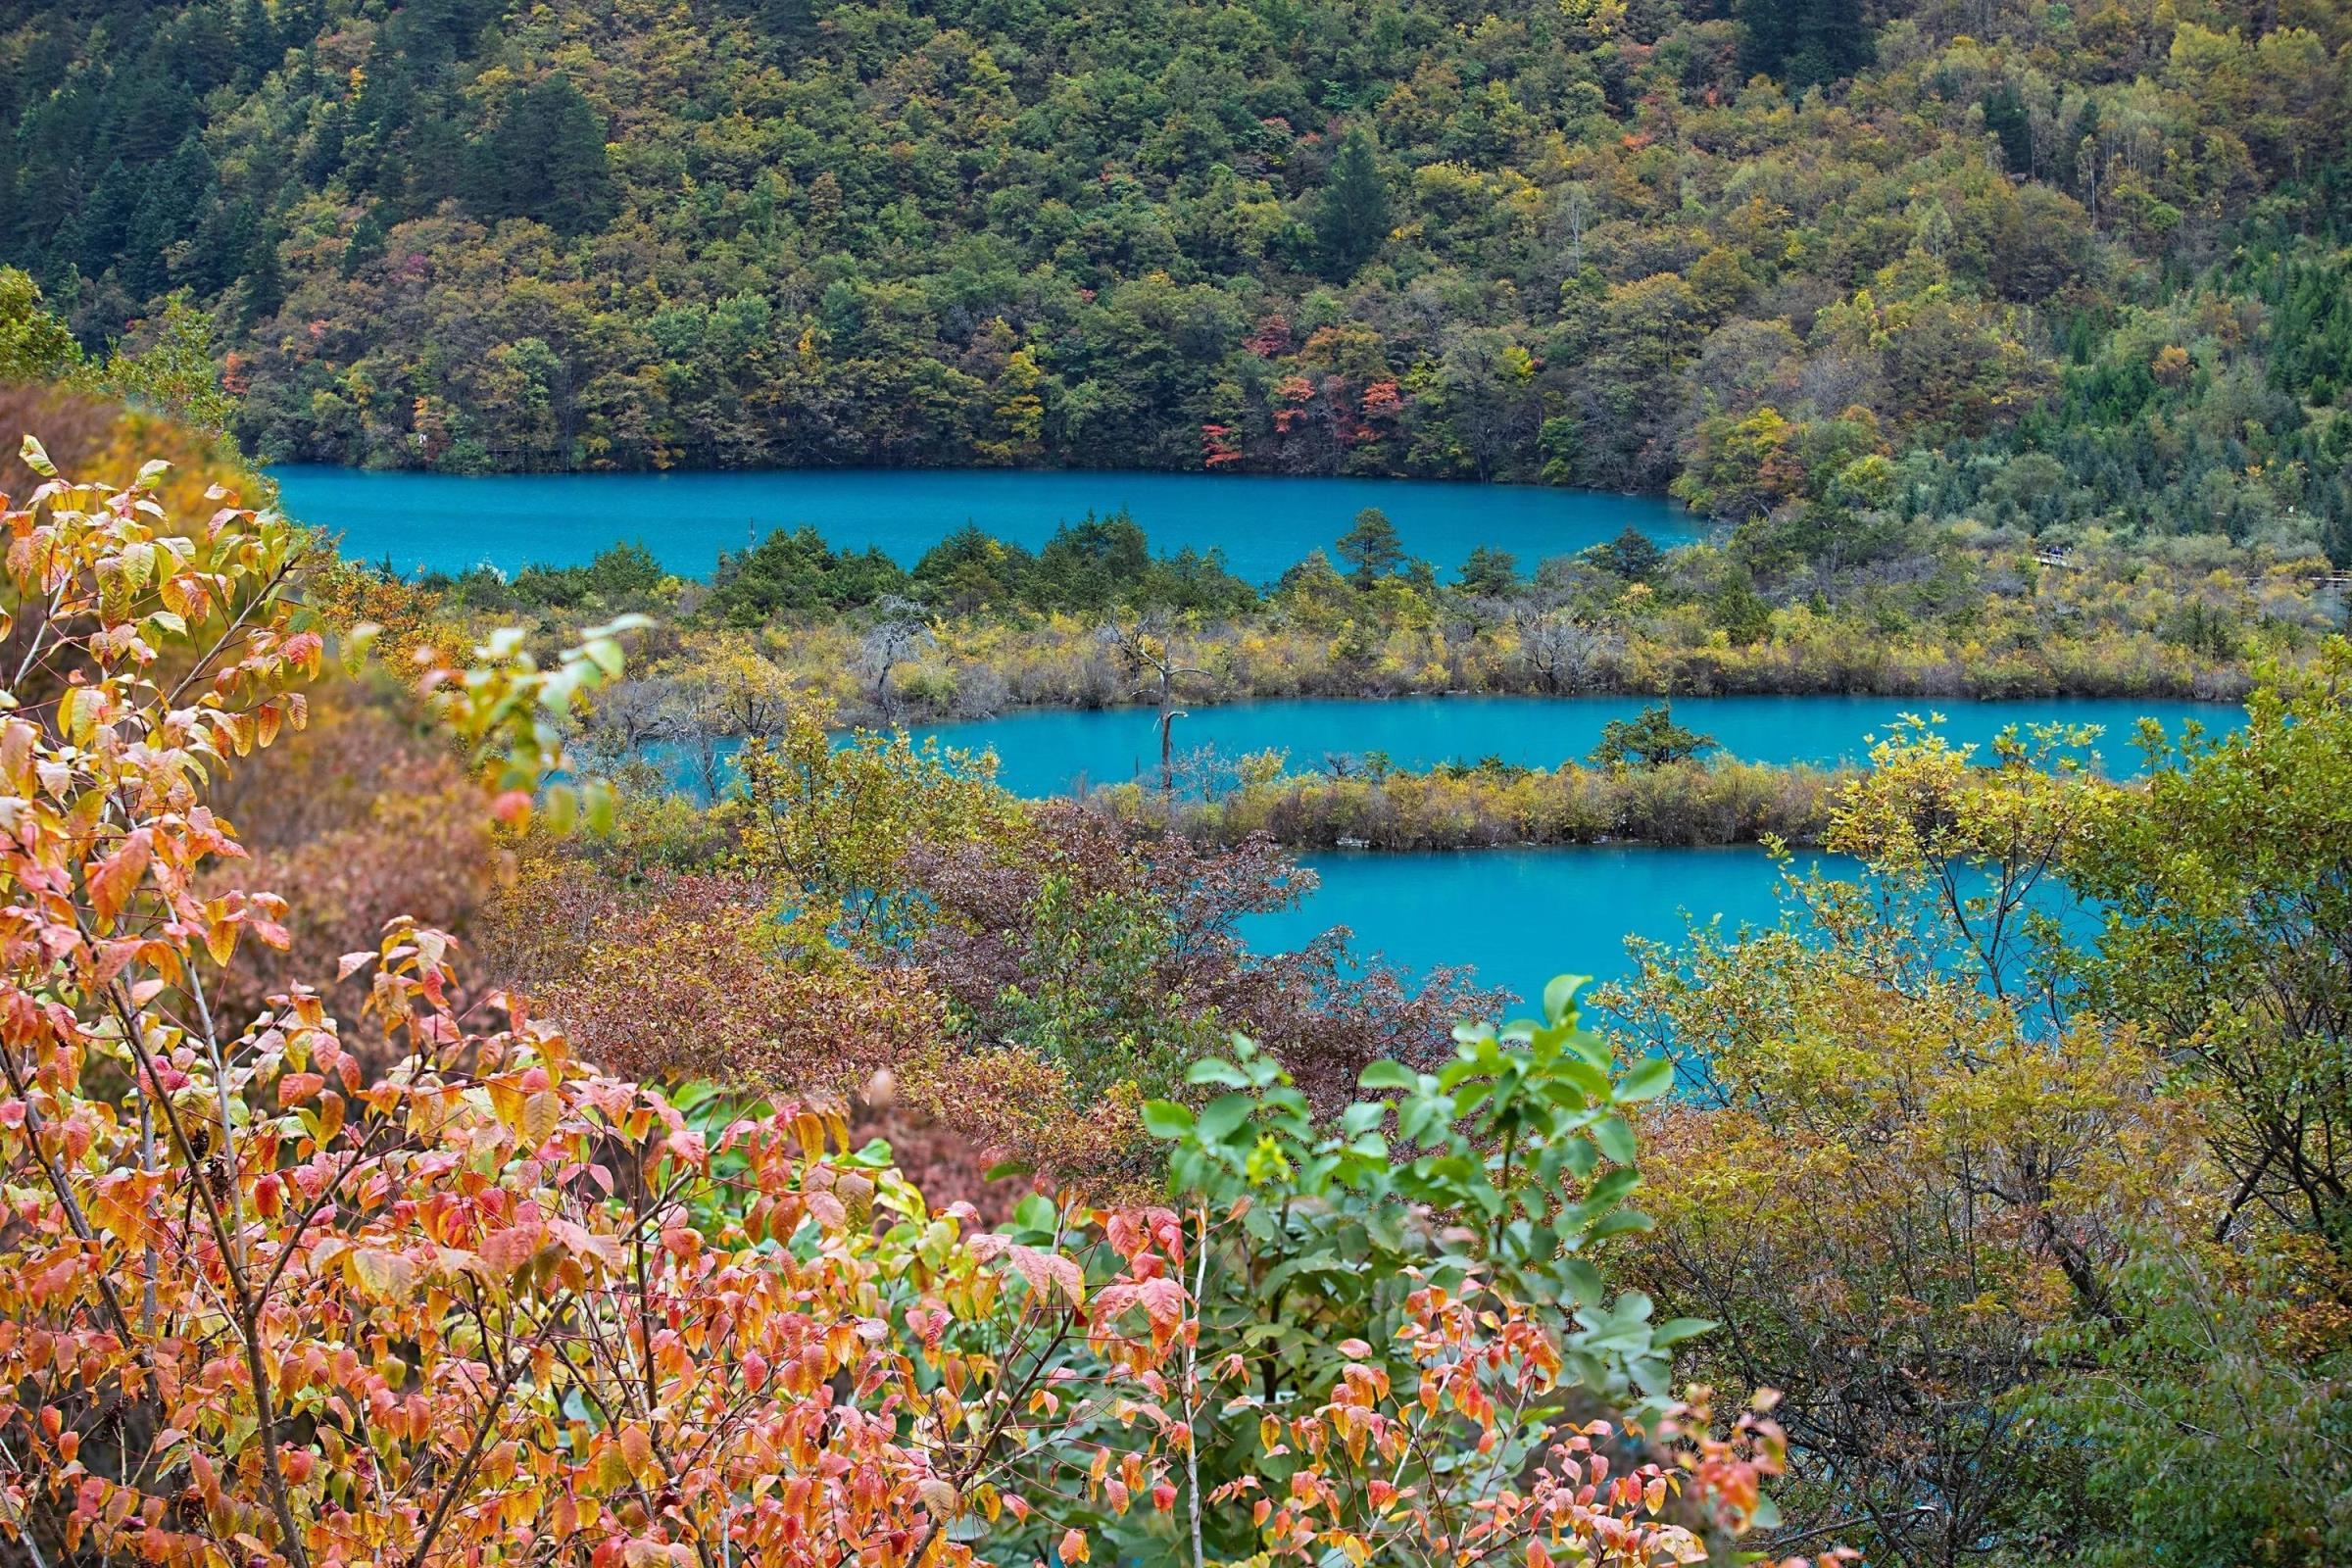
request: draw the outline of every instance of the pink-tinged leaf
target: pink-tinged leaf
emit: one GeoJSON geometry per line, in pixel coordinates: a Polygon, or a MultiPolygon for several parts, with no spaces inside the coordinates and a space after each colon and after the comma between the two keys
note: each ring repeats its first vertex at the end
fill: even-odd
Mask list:
{"type": "Polygon", "coordinates": [[[1027,1284],[1033,1296],[1042,1303],[1058,1291],[1072,1306],[1083,1305],[1085,1298],[1084,1275],[1078,1264],[1069,1258],[1023,1246],[1009,1246],[1008,1253],[1013,1266],[1027,1284]]]}
{"type": "Polygon", "coordinates": [[[148,865],[152,855],[152,830],[142,827],[128,834],[115,852],[101,859],[88,873],[87,882],[93,906],[101,917],[112,920],[118,916],[129,901],[148,865]]]}

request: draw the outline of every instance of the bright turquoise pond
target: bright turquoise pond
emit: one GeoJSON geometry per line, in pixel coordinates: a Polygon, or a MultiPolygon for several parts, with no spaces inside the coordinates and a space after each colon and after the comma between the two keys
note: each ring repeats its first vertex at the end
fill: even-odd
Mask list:
{"type": "Polygon", "coordinates": [[[1780,870],[1763,851],[1746,848],[1579,847],[1452,853],[1345,853],[1302,857],[1321,878],[1320,888],[1293,910],[1251,918],[1244,933],[1255,948],[1277,952],[1301,946],[1334,924],[1350,928],[1358,955],[1381,957],[1418,976],[1442,965],[1475,964],[1480,981],[1531,998],[1555,974],[1566,972],[1612,979],[1627,973],[1626,938],[1679,939],[1695,919],[1719,918],[1727,932],[1779,919],[1780,870]]]}
{"type": "MultiPolygon", "coordinates": [[[[1631,972],[1625,945],[1630,936],[1676,944],[1695,921],[1715,920],[1726,937],[1744,925],[1769,926],[1781,919],[1782,869],[1760,849],[1607,846],[1447,853],[1342,853],[1301,857],[1320,876],[1320,888],[1294,909],[1246,921],[1245,937],[1263,952],[1300,947],[1334,924],[1349,927],[1359,956],[1377,956],[1417,976],[1441,965],[1473,965],[1479,981],[1531,1000],[1555,973],[1580,973],[1610,981],[1631,972]]],[[[1851,876],[1857,864],[1843,857],[1814,854],[1796,856],[1795,870],[1851,876]]],[[[2081,907],[2054,886],[2036,905],[2068,921],[2082,917],[2081,907]]]]}
{"type": "MultiPolygon", "coordinates": [[[[1497,757],[1509,764],[1549,767],[1592,752],[1606,721],[1635,716],[1655,698],[1428,697],[1373,702],[1297,700],[1200,708],[1174,724],[1179,757],[1207,750],[1228,766],[1246,753],[1286,750],[1293,771],[1321,770],[1329,760],[1382,753],[1400,770],[1497,757]]],[[[1868,737],[1886,734],[1901,713],[1940,713],[1950,740],[1986,746],[2004,726],[2061,722],[2104,726],[2097,752],[2108,772],[2136,773],[2141,759],[2132,739],[2140,717],[2154,717],[2175,739],[2191,719],[2217,731],[2242,723],[2242,708],[2173,701],[2063,699],[1991,702],[1884,697],[1740,696],[1679,699],[1672,706],[1678,723],[1712,736],[1729,756],[1759,762],[1833,764],[1866,758],[1868,737]]],[[[1095,710],[1043,710],[917,729],[914,735],[974,752],[994,748],[1000,760],[1000,780],[1019,795],[1041,798],[1095,785],[1157,778],[1157,716],[1146,709],[1095,710]]]]}
{"type": "Polygon", "coordinates": [[[878,547],[909,566],[933,544],[969,521],[998,537],[1036,548],[1062,523],[1126,509],[1158,551],[1223,549],[1231,570],[1253,582],[1268,582],[1317,547],[1328,548],[1367,506],[1387,512],[1408,550],[1449,570],[1480,544],[1511,551],[1528,569],[1543,558],[1578,551],[1636,526],[1666,547],[1698,537],[1698,521],[1665,500],[1552,488],[1458,483],[1111,471],[853,470],[465,476],[293,466],[271,469],[290,516],[341,535],[343,554],[353,559],[457,573],[486,563],[509,572],[527,564],[576,565],[615,543],[641,541],[675,573],[707,577],[721,552],[739,550],[777,529],[811,524],[835,547],[878,547]]]}
{"type": "MultiPolygon", "coordinates": [[[[1441,965],[1474,965],[1481,980],[1530,998],[1555,972],[1623,976],[1629,935],[1672,942],[1695,919],[1719,919],[1726,930],[1778,919],[1780,871],[1756,848],[1597,846],[1448,853],[1345,853],[1303,857],[1323,883],[1298,908],[1250,921],[1245,935],[1264,951],[1297,948],[1334,924],[1350,927],[1358,954],[1379,956],[1417,975],[1441,965]]],[[[1381,702],[1285,701],[1203,708],[1177,723],[1179,753],[1210,748],[1225,761],[1267,747],[1288,749],[1294,769],[1320,768],[1328,758],[1382,752],[1400,769],[1495,755],[1522,765],[1546,766],[1589,753],[1607,719],[1636,715],[1649,700],[1633,696],[1568,698],[1421,698],[1381,702]]],[[[2059,722],[2105,727],[2097,755],[2108,772],[2128,776],[2141,763],[2132,736],[2141,717],[2155,718],[2175,740],[2191,720],[2217,733],[2243,723],[2242,708],[2172,701],[2058,699],[1996,703],[1868,697],[1721,697],[1676,701],[1677,721],[1714,736],[1731,755],[1761,762],[1832,764],[1864,757],[1868,736],[1885,733],[1900,713],[1941,713],[1950,740],[1985,745],[2005,726],[2059,722]]],[[[1076,787],[1156,776],[1156,718],[1146,710],[1049,710],[917,729],[949,746],[999,754],[1001,781],[1020,795],[1043,798],[1076,787]]],[[[1802,861],[1838,865],[1837,858],[1814,856],[1802,861]]]]}

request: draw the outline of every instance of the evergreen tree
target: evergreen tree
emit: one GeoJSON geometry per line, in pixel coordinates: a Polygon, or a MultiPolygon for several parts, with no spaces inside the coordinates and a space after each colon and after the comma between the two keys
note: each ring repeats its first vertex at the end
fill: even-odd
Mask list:
{"type": "Polygon", "coordinates": [[[254,82],[278,67],[284,56],[285,44],[273,24],[266,0],[238,0],[233,16],[232,30],[235,35],[239,70],[246,80],[254,82]]]}
{"type": "Polygon", "coordinates": [[[402,165],[403,181],[398,196],[401,212],[409,217],[431,214],[443,201],[459,195],[466,146],[463,133],[448,114],[437,109],[421,114],[410,129],[402,165]]]}
{"type": "Polygon", "coordinates": [[[2030,121],[2021,95],[2013,84],[2004,81],[1998,89],[1986,93],[1983,101],[1986,128],[2001,144],[2006,172],[2021,178],[2030,176],[2033,172],[2033,150],[2030,121]]]}
{"type": "Polygon", "coordinates": [[[191,135],[168,160],[148,173],[127,224],[120,252],[118,276],[132,298],[143,301],[165,292],[172,282],[167,254],[195,227],[213,200],[215,168],[199,141],[191,135]]]}
{"type": "Polygon", "coordinates": [[[371,210],[363,215],[352,230],[346,242],[341,262],[341,274],[347,278],[354,276],[366,264],[384,253],[387,236],[386,230],[375,212],[371,210]]]}
{"type": "Polygon", "coordinates": [[[1645,533],[1629,525],[1616,539],[1607,544],[1593,547],[1590,553],[1595,564],[1630,582],[1644,581],[1664,564],[1664,553],[1645,533]]]}
{"type": "Polygon", "coordinates": [[[1517,584],[1517,560],[1511,553],[1493,547],[1481,545],[1471,551],[1460,569],[1459,584],[1464,591],[1481,595],[1499,596],[1509,594],[1517,584]]]}
{"type": "Polygon", "coordinates": [[[1679,725],[1672,717],[1670,702],[1648,705],[1635,720],[1611,719],[1605,725],[1598,745],[1589,757],[1594,766],[1659,766],[1690,760],[1718,746],[1713,738],[1679,725]]]}
{"type": "Polygon", "coordinates": [[[1350,580],[1359,588],[1368,587],[1379,577],[1393,572],[1405,562],[1406,556],[1396,528],[1384,512],[1376,508],[1367,508],[1358,513],[1351,528],[1336,543],[1338,552],[1351,566],[1350,580]]]}
{"type": "Polygon", "coordinates": [[[604,121],[565,75],[555,74],[542,76],[511,96],[496,123],[470,148],[463,187],[466,200],[493,218],[528,217],[567,236],[594,230],[610,219],[613,206],[604,121]]]}
{"type": "Polygon", "coordinates": [[[285,302],[286,284],[278,250],[281,235],[272,228],[265,227],[256,236],[245,263],[238,320],[240,330],[249,331],[256,325],[274,317],[285,302]]]}
{"type": "Polygon", "coordinates": [[[1361,127],[1351,129],[1342,141],[1328,172],[1316,218],[1316,233],[1326,273],[1339,281],[1347,281],[1379,250],[1391,228],[1391,203],[1387,184],[1378,170],[1371,140],[1361,127]]]}
{"type": "Polygon", "coordinates": [[[757,17],[760,30],[778,42],[788,56],[797,54],[810,45],[816,37],[816,16],[812,0],[758,0],[757,17]]]}
{"type": "Polygon", "coordinates": [[[1740,0],[1736,12],[1745,30],[1740,60],[1745,71],[1781,77],[1791,97],[1848,76],[1873,59],[1874,49],[1860,0],[1740,0]]]}
{"type": "Polygon", "coordinates": [[[209,201],[174,273],[175,280],[202,297],[211,298],[227,290],[240,276],[261,231],[260,215],[254,203],[245,197],[226,203],[217,198],[209,201]]]}
{"type": "Polygon", "coordinates": [[[57,238],[60,259],[75,265],[86,277],[96,278],[107,272],[125,246],[142,193],[140,183],[121,158],[107,168],[78,212],[57,238]]]}

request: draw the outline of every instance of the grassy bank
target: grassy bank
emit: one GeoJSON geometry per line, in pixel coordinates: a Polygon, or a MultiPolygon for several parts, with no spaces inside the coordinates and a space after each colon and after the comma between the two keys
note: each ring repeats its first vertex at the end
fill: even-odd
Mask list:
{"type": "Polygon", "coordinates": [[[1290,849],[1452,850],[1511,846],[1640,842],[1673,846],[1716,846],[1754,843],[1770,836],[1795,843],[1816,843],[1827,831],[1830,807],[1854,770],[1688,760],[1652,767],[1590,767],[1574,764],[1533,769],[1494,765],[1347,777],[1288,774],[1250,779],[1216,800],[1169,803],[1131,784],[1101,791],[1093,800],[1120,818],[1169,823],[1197,840],[1227,845],[1263,831],[1290,849]]]}

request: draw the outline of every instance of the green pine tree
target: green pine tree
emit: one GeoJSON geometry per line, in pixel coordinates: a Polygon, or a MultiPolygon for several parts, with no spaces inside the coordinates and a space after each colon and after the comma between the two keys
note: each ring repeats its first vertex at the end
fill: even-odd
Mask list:
{"type": "Polygon", "coordinates": [[[1350,130],[1342,141],[1327,175],[1316,218],[1316,233],[1326,273],[1338,281],[1347,281],[1379,250],[1391,227],[1391,205],[1388,187],[1378,169],[1370,137],[1360,127],[1350,130]]]}

